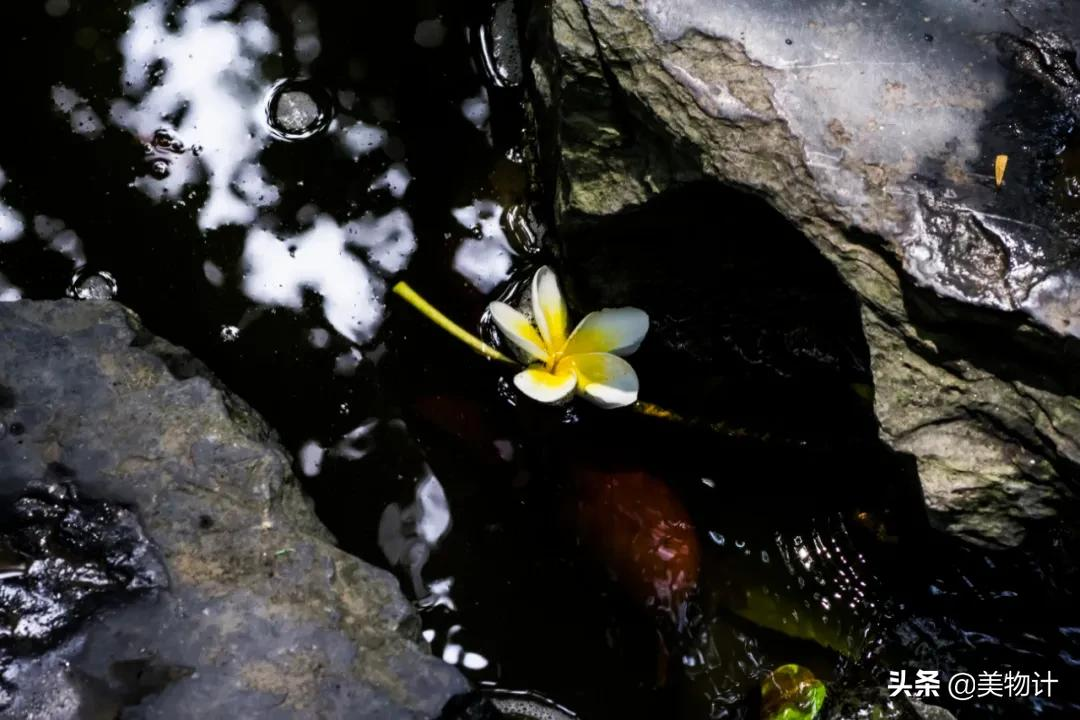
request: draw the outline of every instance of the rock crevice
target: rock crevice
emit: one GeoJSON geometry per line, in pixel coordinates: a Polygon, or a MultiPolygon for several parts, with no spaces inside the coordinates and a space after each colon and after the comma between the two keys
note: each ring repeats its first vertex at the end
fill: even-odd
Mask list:
{"type": "MultiPolygon", "coordinates": [[[[979,544],[1019,544],[1031,523],[1052,515],[1075,491],[1080,431],[1080,282],[1080,214],[1058,190],[1070,170],[1057,155],[1076,137],[1075,48],[1080,19],[1054,2],[1014,18],[987,8],[938,19],[929,9],[894,0],[863,9],[835,0],[806,3],[710,3],[697,0],[554,0],[534,17],[537,53],[532,65],[540,126],[560,229],[572,231],[626,213],[681,185],[704,178],[760,196],[798,227],[832,264],[860,301],[875,387],[875,408],[882,438],[895,449],[914,455],[933,523],[979,544]],[[1011,156],[1006,186],[995,188],[991,169],[997,153],[1011,156]]],[[[750,238],[725,237],[719,222],[716,242],[752,242],[750,238]]]]}

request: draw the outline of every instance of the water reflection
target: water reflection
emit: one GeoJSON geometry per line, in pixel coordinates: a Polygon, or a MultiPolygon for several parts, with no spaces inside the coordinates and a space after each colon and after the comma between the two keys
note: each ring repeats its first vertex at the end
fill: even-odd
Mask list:
{"type": "Polygon", "coordinates": [[[478,200],[468,206],[452,209],[453,216],[462,227],[470,230],[473,236],[462,240],[454,256],[453,268],[482,293],[488,294],[510,277],[513,252],[502,227],[503,207],[491,200],[478,200]]]}
{"type": "Polygon", "coordinates": [[[257,302],[302,310],[304,303],[304,290],[312,290],[320,296],[327,321],[340,333],[354,342],[366,341],[373,335],[381,319],[384,284],[372,275],[364,264],[347,249],[347,238],[343,228],[327,215],[319,215],[311,228],[295,236],[282,238],[266,230],[255,228],[247,235],[243,257],[245,294],[257,302]]]}
{"type": "Polygon", "coordinates": [[[358,160],[364,156],[383,146],[388,138],[387,132],[381,128],[358,121],[342,128],[339,134],[341,144],[354,160],[358,160]]]}
{"type": "Polygon", "coordinates": [[[22,299],[22,292],[18,287],[10,283],[3,273],[0,273],[0,302],[10,302],[22,299]]]}
{"type": "Polygon", "coordinates": [[[430,557],[431,552],[449,530],[451,517],[448,502],[444,488],[428,466],[424,466],[422,475],[416,483],[413,502],[403,506],[396,503],[389,504],[383,511],[378,530],[379,543],[388,562],[407,571],[413,585],[413,591],[417,597],[426,599],[427,604],[440,604],[454,608],[448,592],[453,583],[434,583],[427,585],[422,576],[423,570],[430,557]]]}
{"type": "Polygon", "coordinates": [[[52,97],[55,108],[69,118],[72,131],[76,134],[91,139],[98,137],[102,133],[104,126],[99,116],[83,97],[73,90],[62,85],[58,84],[53,86],[52,97]]]}
{"type": "Polygon", "coordinates": [[[203,0],[174,11],[167,0],[148,0],[131,10],[131,26],[119,42],[124,57],[123,82],[125,97],[113,101],[109,114],[112,122],[141,138],[151,138],[167,123],[186,146],[197,146],[206,151],[197,158],[193,152],[176,156],[164,178],[149,174],[136,179],[135,186],[154,199],[180,200],[186,187],[204,176],[210,192],[199,212],[198,226],[204,231],[230,224],[249,224],[256,219],[259,208],[275,205],[279,192],[255,160],[269,131],[259,113],[267,81],[262,72],[262,62],[278,48],[278,39],[268,26],[265,11],[256,5],[245,5],[237,22],[225,18],[237,8],[235,0],[203,0]]]}
{"type": "MultiPolygon", "coordinates": [[[[17,151],[18,194],[0,185],[0,242],[22,248],[8,279],[0,276],[0,298],[69,296],[87,299],[114,296],[134,308],[154,331],[188,347],[269,417],[297,457],[297,468],[344,547],[399,570],[444,658],[468,672],[498,678],[500,658],[473,613],[483,589],[462,578],[462,549],[472,531],[468,514],[451,520],[451,507],[464,493],[454,467],[427,457],[422,435],[401,420],[412,397],[401,393],[395,373],[404,372],[402,313],[386,328],[386,289],[400,273],[435,294],[448,289],[448,311],[468,324],[480,315],[453,306],[499,290],[510,274],[517,235],[532,237],[537,224],[525,206],[522,150],[497,123],[506,88],[489,81],[466,39],[483,15],[464,21],[457,3],[438,11],[322,2],[264,3],[227,0],[137,0],[124,15],[111,4],[49,2],[58,43],[76,46],[100,62],[84,70],[63,58],[25,92],[45,104],[44,141],[78,173],[58,174],[17,151]],[[21,287],[26,277],[40,278],[30,291],[21,287]]],[[[517,442],[502,432],[482,445],[491,462],[506,466],[520,462],[517,442]]],[[[35,59],[49,61],[55,47],[35,59]]]]}
{"type": "MultiPolygon", "coordinates": [[[[22,235],[24,228],[23,220],[20,214],[13,209],[4,204],[0,196],[0,243],[5,243],[13,241],[17,239],[22,235]]],[[[6,175],[1,167],[0,169],[0,191],[2,191],[7,181],[6,175]]]]}

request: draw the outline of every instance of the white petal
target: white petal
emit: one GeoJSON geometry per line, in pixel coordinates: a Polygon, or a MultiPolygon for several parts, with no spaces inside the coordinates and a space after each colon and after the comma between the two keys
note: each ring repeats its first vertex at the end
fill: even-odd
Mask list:
{"type": "Polygon", "coordinates": [[[524,315],[510,306],[500,302],[491,302],[488,308],[496,324],[505,337],[512,342],[525,363],[535,360],[546,362],[548,357],[543,341],[536,329],[524,315]]]}
{"type": "Polygon", "coordinates": [[[567,339],[568,311],[560,291],[555,273],[549,267],[545,266],[537,270],[532,280],[532,302],[534,319],[541,335],[550,353],[554,354],[562,349],[567,339]]]}
{"type": "Polygon", "coordinates": [[[522,392],[531,398],[540,402],[551,404],[563,401],[573,393],[577,385],[577,378],[572,368],[567,367],[556,375],[540,368],[529,368],[518,373],[513,379],[516,387],[522,392]]]}
{"type": "Polygon", "coordinates": [[[556,368],[557,374],[572,369],[577,377],[577,391],[584,397],[600,407],[609,408],[623,407],[635,403],[638,397],[639,383],[637,375],[628,362],[613,354],[597,352],[565,357],[556,368]]]}
{"type": "Polygon", "coordinates": [[[604,352],[623,356],[631,354],[638,348],[644,339],[649,327],[649,316],[640,309],[628,307],[601,310],[590,313],[578,325],[571,335],[563,351],[564,355],[604,352]]]}

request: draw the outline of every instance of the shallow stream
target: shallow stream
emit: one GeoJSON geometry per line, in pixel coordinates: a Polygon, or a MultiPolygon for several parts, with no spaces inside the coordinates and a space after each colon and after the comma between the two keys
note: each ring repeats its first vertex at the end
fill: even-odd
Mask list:
{"type": "Polygon", "coordinates": [[[418,608],[432,650],[484,687],[534,692],[584,718],[754,718],[759,682],[773,667],[794,661],[809,668],[829,686],[829,717],[915,717],[909,705],[887,699],[889,670],[1051,672],[1061,680],[1052,699],[930,698],[963,718],[1078,717],[1080,642],[1075,539],[1053,532],[1010,554],[953,545],[927,528],[912,467],[877,443],[867,354],[854,301],[828,264],[765,204],[715,188],[693,188],[587,236],[555,237],[546,191],[533,171],[526,73],[516,40],[529,9],[525,4],[424,0],[387,3],[205,0],[33,0],[0,6],[0,56],[6,69],[0,118],[0,298],[114,297],[139,313],[150,330],[192,351],[276,428],[323,520],[347,551],[395,571],[418,608]],[[461,324],[494,337],[480,321],[490,299],[518,298],[538,265],[558,270],[576,318],[599,306],[632,304],[649,310],[654,326],[635,360],[644,398],[703,422],[679,422],[582,406],[540,407],[517,394],[507,378],[387,292],[402,277],[461,324]],[[666,529],[661,541],[643,541],[619,517],[666,529]],[[671,555],[694,578],[690,588],[671,582],[671,555]]]}

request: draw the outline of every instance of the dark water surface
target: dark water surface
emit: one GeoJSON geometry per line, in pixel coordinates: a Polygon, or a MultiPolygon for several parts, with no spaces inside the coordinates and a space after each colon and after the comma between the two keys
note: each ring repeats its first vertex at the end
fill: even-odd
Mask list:
{"type": "Polygon", "coordinates": [[[0,126],[0,298],[111,295],[136,310],[152,331],[189,348],[277,428],[323,518],[345,549],[395,570],[419,607],[432,649],[481,684],[539,692],[587,718],[753,717],[756,686],[772,667],[795,661],[829,682],[832,717],[910,717],[910,708],[884,699],[889,670],[1053,672],[1060,680],[1051,699],[939,701],[962,717],[1076,717],[1080,634],[1072,535],[1052,531],[1017,553],[993,554],[955,546],[926,529],[912,467],[876,444],[867,357],[855,304],[823,259],[766,207],[738,195],[695,187],[593,237],[546,238],[547,204],[530,180],[527,117],[518,58],[504,40],[515,23],[509,5],[443,0],[393,2],[21,1],[0,4],[0,54],[5,68],[0,126]],[[634,304],[650,311],[651,337],[633,359],[644,398],[742,430],[734,435],[588,407],[543,408],[517,395],[507,379],[387,293],[402,277],[462,324],[475,329],[489,300],[515,293],[542,262],[561,270],[576,315],[603,305],[634,304]],[[636,513],[692,527],[676,544],[699,561],[698,591],[663,608],[664,562],[611,519],[636,513]],[[306,106],[288,91],[303,91],[319,108],[310,126],[271,128],[267,113],[306,106]]]}

